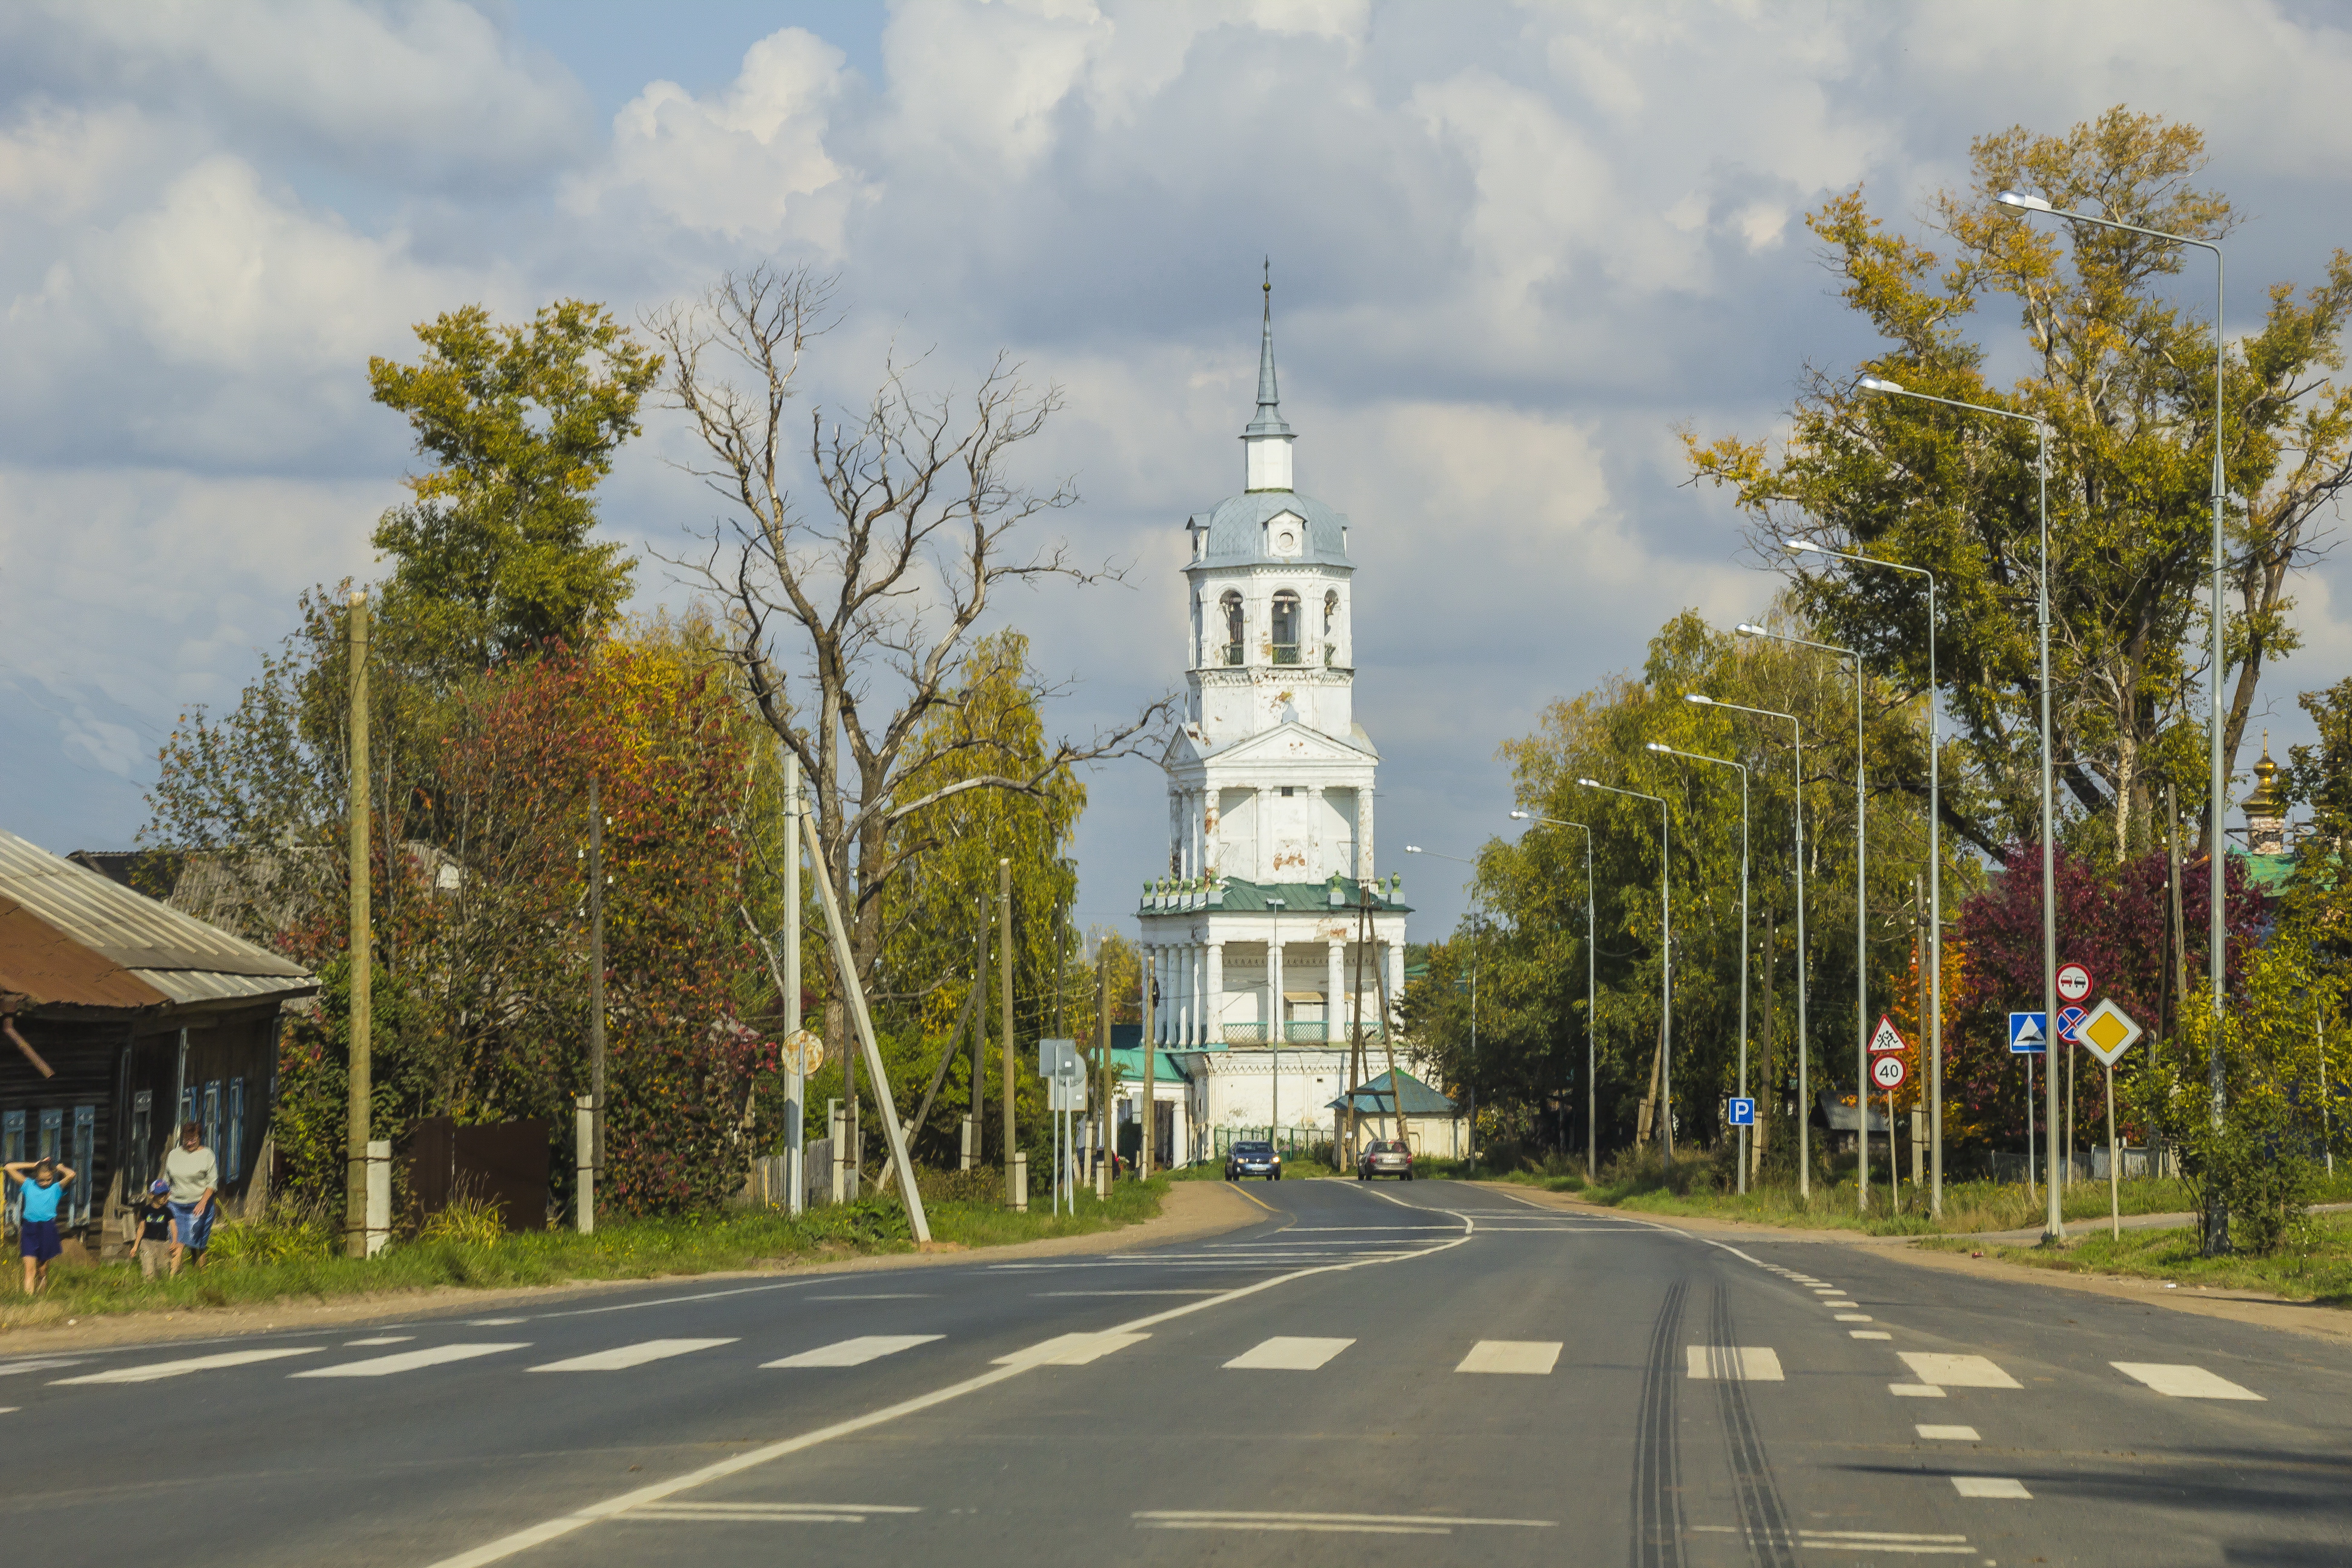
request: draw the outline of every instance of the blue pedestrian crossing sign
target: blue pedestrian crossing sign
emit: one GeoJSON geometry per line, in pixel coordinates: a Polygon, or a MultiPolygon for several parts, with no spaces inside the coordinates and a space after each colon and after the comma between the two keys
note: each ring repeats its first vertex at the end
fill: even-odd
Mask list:
{"type": "Polygon", "coordinates": [[[2045,1053],[2048,1047],[2047,1014],[2038,1011],[2029,1012],[2011,1012],[2009,1016],[2009,1049],[2013,1054],[2045,1053]]]}
{"type": "Polygon", "coordinates": [[[1751,1098],[1735,1098],[1728,1099],[1728,1124],[1735,1127],[1753,1126],[1756,1122],[1756,1101],[1751,1098]]]}

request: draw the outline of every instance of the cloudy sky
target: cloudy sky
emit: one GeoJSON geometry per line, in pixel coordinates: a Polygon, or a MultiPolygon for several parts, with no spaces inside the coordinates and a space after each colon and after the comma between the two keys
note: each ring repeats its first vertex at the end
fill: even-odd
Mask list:
{"type": "MultiPolygon", "coordinates": [[[[2316,4],[1363,4],[1349,0],[630,4],[619,0],[212,1],[16,0],[0,19],[0,823],[55,849],[125,846],[142,823],[157,747],[188,704],[232,702],[307,584],[375,571],[366,539],[410,460],[404,422],[366,399],[365,357],[412,353],[411,323],[468,301],[514,318],[559,295],[600,299],[633,319],[751,262],[807,262],[839,273],[854,313],[811,373],[817,396],[856,399],[890,343],[927,348],[932,385],[962,388],[999,346],[1066,390],[1068,411],[1032,455],[1034,479],[1074,474],[1085,502],[1060,520],[1077,554],[1130,563],[1127,584],[1013,600],[1047,669],[1076,679],[1055,719],[1082,732],[1181,679],[1182,518],[1237,489],[1255,370],[1260,257],[1274,258],[1278,352],[1303,489],[1352,515],[1358,563],[1359,714],[1383,751],[1380,868],[1402,869],[1434,935],[1459,912],[1456,868],[1407,861],[1405,842],[1468,854],[1509,804],[1496,742],[1527,731],[1543,702],[1638,661],[1645,637],[1684,606],[1727,625],[1770,597],[1720,496],[1684,488],[1675,431],[1773,433],[1803,364],[1847,365],[1872,347],[1840,310],[1801,219],[1825,194],[1862,182],[1898,218],[1962,175],[1969,137],[2016,123],[2055,132],[2116,102],[2200,124],[2244,223],[2231,248],[2232,327],[2275,279],[2311,282],[2352,226],[2352,49],[2342,8],[2316,4]]],[[[1160,777],[1132,762],[1097,773],[1080,842],[1086,921],[1118,922],[1166,853],[1160,777]]],[[[608,531],[636,548],[675,551],[714,504],[664,460],[688,454],[675,417],[657,412],[608,487],[608,531]]],[[[2305,648],[2266,689],[2280,741],[2301,737],[2292,696],[2352,668],[2352,583],[2331,563],[2302,592],[2305,648]]],[[[685,595],[648,563],[645,602],[685,595]]],[[[2015,323],[1988,313],[1981,331],[2013,350],[2015,323]]]]}

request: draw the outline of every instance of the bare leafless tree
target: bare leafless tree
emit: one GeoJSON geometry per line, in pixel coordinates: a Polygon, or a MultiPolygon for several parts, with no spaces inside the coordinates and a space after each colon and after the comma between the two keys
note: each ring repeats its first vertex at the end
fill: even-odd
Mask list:
{"type": "Polygon", "coordinates": [[[1021,365],[1001,353],[966,398],[916,391],[896,354],[886,360],[877,390],[847,419],[811,398],[797,416],[798,378],[813,342],[839,323],[835,279],[804,269],[764,267],[722,277],[698,301],[672,308],[647,321],[668,358],[667,398],[692,420],[709,458],[688,468],[730,503],[696,555],[671,562],[729,604],[734,626],[730,652],[767,724],[799,758],[818,818],[816,847],[837,887],[849,889],[850,942],[862,982],[870,982],[884,942],[882,890],[922,847],[892,839],[892,824],[950,794],[982,788],[1039,794],[1062,769],[1147,750],[1172,710],[1172,698],[1150,703],[1130,722],[1082,742],[1060,741],[1025,778],[981,772],[902,800],[902,781],[938,778],[943,755],[923,738],[925,714],[958,698],[952,683],[1001,585],[1059,578],[1081,585],[1117,578],[1116,569],[1075,565],[1060,541],[1032,548],[1015,531],[1077,500],[1068,479],[1045,491],[1024,487],[1011,473],[1011,458],[1063,405],[1059,388],[1026,382],[1021,365]]]}

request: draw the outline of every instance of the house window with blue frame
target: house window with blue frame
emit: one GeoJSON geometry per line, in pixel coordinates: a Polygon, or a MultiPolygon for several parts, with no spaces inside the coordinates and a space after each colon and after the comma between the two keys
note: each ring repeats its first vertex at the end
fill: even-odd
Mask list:
{"type": "Polygon", "coordinates": [[[227,1100],[225,1144],[221,1157],[226,1181],[234,1184],[242,1175],[242,1149],[244,1135],[244,1121],[245,1079],[238,1077],[227,1080],[227,1100]]]}

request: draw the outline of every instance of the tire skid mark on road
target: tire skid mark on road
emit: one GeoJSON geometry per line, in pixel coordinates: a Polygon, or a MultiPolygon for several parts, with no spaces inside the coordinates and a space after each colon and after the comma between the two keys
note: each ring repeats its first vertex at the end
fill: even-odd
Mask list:
{"type": "MultiPolygon", "coordinates": [[[[1715,1381],[1718,1407],[1735,1485],[1741,1530],[1753,1563],[1770,1568],[1796,1568],[1787,1512],[1780,1495],[1767,1452],[1755,1421],[1745,1378],[1721,1378],[1715,1381]]],[[[1738,1343],[1727,1284],[1720,1279],[1715,1285],[1711,1332],[1716,1343],[1738,1343]]]]}
{"type": "Polygon", "coordinates": [[[1688,1283],[1678,1279],[1668,1290],[1654,1324],[1642,1392],[1634,1448],[1631,1561],[1633,1568],[1682,1568],[1684,1531],[1676,1410],[1679,1373],[1680,1321],[1688,1283]]]}

